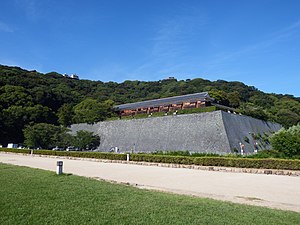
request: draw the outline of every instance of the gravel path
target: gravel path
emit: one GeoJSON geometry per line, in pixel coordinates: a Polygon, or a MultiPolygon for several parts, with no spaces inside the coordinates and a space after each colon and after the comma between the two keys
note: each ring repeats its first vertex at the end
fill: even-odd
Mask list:
{"type": "MultiPolygon", "coordinates": [[[[125,164],[96,162],[82,160],[60,159],[64,161],[64,172],[78,175],[88,177],[121,183],[127,183],[140,188],[150,189],[209,198],[247,204],[263,206],[300,212],[300,177],[294,177],[275,175],[236,173],[208,171],[197,170],[178,168],[171,168],[125,164]]],[[[60,158],[54,158],[35,156],[6,153],[0,153],[0,162],[54,171],[56,170],[56,162],[60,158]]]]}

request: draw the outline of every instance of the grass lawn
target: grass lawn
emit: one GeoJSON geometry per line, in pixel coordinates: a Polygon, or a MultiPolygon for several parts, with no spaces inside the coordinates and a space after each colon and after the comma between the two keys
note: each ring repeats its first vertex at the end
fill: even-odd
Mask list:
{"type": "Polygon", "coordinates": [[[130,186],[113,184],[72,175],[66,175],[58,176],[53,172],[36,169],[0,164],[0,224],[52,224],[163,224],[226,224],[230,225],[237,224],[272,224],[276,225],[283,224],[300,224],[300,213],[276,210],[260,207],[249,206],[206,199],[142,190],[130,186]]]}

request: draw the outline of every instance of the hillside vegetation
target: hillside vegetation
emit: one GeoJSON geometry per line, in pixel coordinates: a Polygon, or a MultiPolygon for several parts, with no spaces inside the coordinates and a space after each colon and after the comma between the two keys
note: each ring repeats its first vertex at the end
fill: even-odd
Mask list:
{"type": "Polygon", "coordinates": [[[68,126],[73,123],[85,122],[91,123],[107,119],[114,116],[112,106],[118,104],[134,102],[144,100],[208,91],[211,96],[215,98],[217,103],[227,106],[238,108],[241,113],[261,119],[277,122],[287,127],[294,125],[300,122],[300,99],[290,95],[274,94],[268,94],[261,91],[252,86],[248,86],[240,82],[229,82],[221,80],[215,81],[211,81],[199,78],[183,80],[178,81],[174,79],[148,82],[142,81],[125,81],[121,83],[70,79],[54,72],[43,74],[36,71],[29,71],[16,67],[0,66],[0,144],[6,145],[8,142],[21,143],[24,141],[23,130],[26,126],[41,123],[45,123],[68,126]]]}

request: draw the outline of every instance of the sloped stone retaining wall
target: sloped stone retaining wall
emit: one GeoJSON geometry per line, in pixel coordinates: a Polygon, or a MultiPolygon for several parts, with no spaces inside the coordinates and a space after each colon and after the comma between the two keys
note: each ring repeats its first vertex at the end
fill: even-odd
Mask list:
{"type": "MultiPolygon", "coordinates": [[[[108,152],[116,147],[122,152],[139,152],[168,151],[184,151],[208,153],[227,154],[233,152],[234,148],[239,149],[239,143],[244,141],[244,137],[248,136],[252,133],[269,133],[273,131],[277,131],[280,127],[280,125],[262,121],[250,117],[231,114],[221,111],[214,112],[160,117],[141,119],[121,120],[100,122],[92,125],[84,124],[75,124],[70,127],[73,133],[79,130],[86,130],[91,131],[100,136],[100,144],[98,151],[108,152]]],[[[249,144],[245,142],[245,148],[247,154],[253,152],[253,140],[252,139],[249,144]]]]}

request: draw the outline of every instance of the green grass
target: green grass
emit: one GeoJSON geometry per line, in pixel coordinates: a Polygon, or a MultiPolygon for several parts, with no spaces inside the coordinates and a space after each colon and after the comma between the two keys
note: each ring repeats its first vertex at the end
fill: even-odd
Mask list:
{"type": "Polygon", "coordinates": [[[45,171],[23,167],[0,164],[0,225],[11,224],[104,224],[215,224],[241,224],[245,225],[250,224],[299,224],[300,218],[300,214],[295,212],[276,210],[260,207],[249,206],[206,199],[142,190],[130,186],[113,184],[101,181],[70,175],[57,176],[54,172],[45,171]]]}

